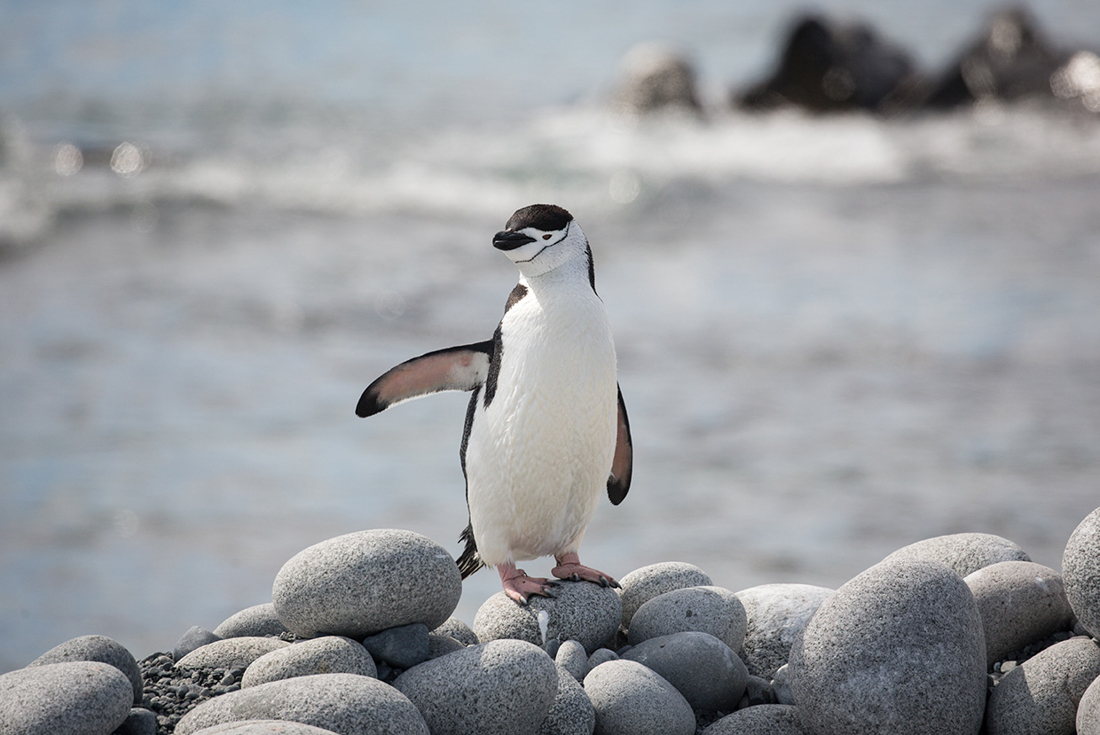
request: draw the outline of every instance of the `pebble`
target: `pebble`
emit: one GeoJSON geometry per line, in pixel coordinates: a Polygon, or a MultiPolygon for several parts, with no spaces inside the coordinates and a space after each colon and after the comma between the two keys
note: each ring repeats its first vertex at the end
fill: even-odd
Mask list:
{"type": "Polygon", "coordinates": [[[710,634],[693,631],[687,631],[648,639],[631,648],[622,658],[643,664],[661,676],[681,693],[693,710],[730,712],[735,709],[746,689],[748,672],[744,664],[728,645],[710,634]]]}
{"type": "Polygon", "coordinates": [[[688,702],[671,684],[649,668],[635,661],[617,660],[607,662],[595,668],[585,677],[583,685],[595,711],[597,735],[695,735],[696,719],[688,702]]]}
{"type": "Polygon", "coordinates": [[[859,732],[897,732],[938,734],[952,733],[976,735],[980,727],[987,686],[985,648],[980,614],[968,587],[952,569],[938,561],[882,561],[844,584],[819,608],[792,649],[789,665],[791,691],[805,725],[817,735],[859,732]]]}
{"type": "Polygon", "coordinates": [[[422,623],[415,623],[389,629],[363,639],[362,644],[374,659],[385,663],[395,669],[408,669],[428,659],[430,652],[430,634],[427,626],[422,623]]]}
{"type": "Polygon", "coordinates": [[[562,668],[557,667],[558,687],[554,701],[548,713],[540,725],[536,735],[593,735],[595,727],[595,711],[584,689],[573,676],[562,668]]]}
{"type": "Polygon", "coordinates": [[[193,651],[208,644],[222,639],[221,637],[198,625],[190,627],[177,642],[173,650],[173,656],[176,661],[180,660],[193,651]]]}
{"type": "Polygon", "coordinates": [[[777,703],[789,705],[794,705],[795,701],[790,684],[789,664],[785,664],[775,671],[771,683],[771,688],[775,695],[777,703]]]}
{"type": "Polygon", "coordinates": [[[133,703],[141,704],[143,683],[140,669],[133,655],[123,645],[112,639],[101,635],[86,635],[69,640],[51,649],[33,661],[27,666],[37,666],[47,664],[81,661],[96,661],[108,664],[120,670],[131,682],[133,693],[133,703]]]}
{"type": "Polygon", "coordinates": [[[1086,690],[1079,703],[1076,718],[1077,735],[1100,735],[1100,677],[1098,677],[1086,690]]]}
{"type": "Polygon", "coordinates": [[[833,594],[833,590],[824,587],[802,584],[765,584],[740,591],[735,593],[745,608],[747,620],[745,638],[739,653],[750,674],[769,679],[779,667],[787,663],[792,645],[821,604],[833,594]]]}
{"type": "Polygon", "coordinates": [[[472,645],[476,645],[481,642],[468,624],[457,618],[452,617],[430,632],[437,635],[448,636],[457,640],[467,646],[472,645]]]}
{"type": "Polygon", "coordinates": [[[202,668],[245,668],[262,656],[275,650],[286,647],[291,644],[277,638],[257,637],[252,636],[219,640],[196,649],[175,663],[182,670],[202,668]]]}
{"type": "Polygon", "coordinates": [[[279,636],[289,631],[279,619],[273,603],[263,603],[242,610],[232,615],[216,627],[212,633],[221,638],[227,638],[251,636],[279,636]]]}
{"type": "Polygon", "coordinates": [[[428,728],[414,705],[400,692],[376,679],[357,675],[336,673],[298,677],[270,682],[216,697],[196,707],[181,719],[175,729],[175,735],[190,735],[210,726],[251,719],[291,720],[345,734],[376,732],[388,735],[430,735],[428,728]]]}
{"type": "Polygon", "coordinates": [[[273,601],[279,618],[290,631],[301,637],[313,637],[320,634],[342,635],[358,639],[395,627],[420,622],[433,629],[445,623],[456,607],[462,590],[461,576],[453,559],[443,547],[423,535],[403,530],[382,529],[357,532],[329,539],[303,550],[286,562],[277,575],[273,587],[273,601]]]}
{"type": "Polygon", "coordinates": [[[1078,706],[1090,684],[1100,675],[1100,646],[1089,637],[1076,637],[1045,649],[1005,674],[991,692],[986,711],[986,732],[990,735],[1023,735],[1029,733],[1040,733],[1044,735],[1073,734],[1078,706]]]}
{"type": "Polygon", "coordinates": [[[802,725],[795,706],[780,704],[766,704],[737,711],[715,722],[704,731],[704,735],[815,735],[802,725]]]}
{"type": "Polygon", "coordinates": [[[560,680],[556,666],[541,648],[521,640],[496,640],[470,647],[446,656],[423,663],[400,674],[393,686],[415,704],[433,733],[497,735],[535,732],[547,715],[556,698],[560,680]]]}
{"type": "Polygon", "coordinates": [[[1100,637],[1100,508],[1097,508],[1084,519],[1072,533],[1063,553],[1062,570],[1067,596],[1074,612],[1082,627],[1094,637],[1100,637]]]}
{"type": "Polygon", "coordinates": [[[725,643],[734,651],[740,650],[744,641],[747,624],[745,608],[734,593],[724,588],[713,586],[700,586],[670,591],[652,598],[639,607],[632,619],[628,636],[629,643],[634,646],[647,639],[686,631],[693,631],[709,633],[725,643]]]}
{"type": "Polygon", "coordinates": [[[147,709],[138,707],[133,707],[124,722],[116,729],[114,735],[156,735],[157,731],[157,722],[156,715],[151,711],[147,709]]]}
{"type": "Polygon", "coordinates": [[[127,719],[131,710],[133,691],[130,679],[115,666],[97,661],[72,661],[37,665],[0,675],[0,733],[7,735],[110,735],[127,719]]]}
{"type": "Polygon", "coordinates": [[[539,623],[539,612],[546,612],[546,639],[575,640],[580,642],[589,653],[604,644],[615,635],[621,619],[621,601],[615,589],[583,581],[579,582],[563,581],[555,589],[555,598],[532,596],[527,605],[520,605],[499,591],[483,603],[476,613],[472,628],[482,642],[501,639],[519,639],[541,646],[545,641],[539,623]]]}
{"type": "Polygon", "coordinates": [[[303,641],[274,650],[259,657],[248,666],[241,680],[241,687],[246,688],[273,681],[308,675],[332,673],[354,674],[377,678],[377,668],[371,655],[360,643],[345,637],[327,636],[303,641]]]}
{"type": "Polygon", "coordinates": [[[990,565],[963,578],[978,604],[983,624],[988,667],[1004,659],[1006,655],[1072,626],[1073,613],[1066,595],[1061,575],[1048,567],[1031,562],[1009,561],[990,565]]]}
{"type": "Polygon", "coordinates": [[[616,652],[606,648],[600,648],[595,651],[589,657],[586,665],[585,676],[598,666],[609,661],[619,660],[620,658],[616,652]]]}
{"type": "Polygon", "coordinates": [[[291,721],[271,720],[252,720],[233,722],[214,726],[197,731],[194,735],[339,735],[330,730],[291,721]]]}
{"type": "Polygon", "coordinates": [[[918,560],[929,561],[937,561],[945,564],[961,577],[965,577],[981,568],[1000,562],[1009,561],[1031,561],[1030,557],[1014,542],[996,535],[983,533],[957,533],[922,540],[901,548],[887,556],[884,561],[918,560]]]}
{"type": "Polygon", "coordinates": [[[629,573],[619,580],[622,603],[622,627],[628,630],[633,615],[641,605],[656,596],[675,590],[689,587],[708,586],[713,583],[710,577],[700,568],[692,564],[684,562],[661,562],[640,568],[629,573]]]}
{"type": "Polygon", "coordinates": [[[577,681],[582,680],[588,669],[588,656],[582,644],[574,640],[570,640],[561,644],[556,652],[555,663],[571,675],[577,681]]]}

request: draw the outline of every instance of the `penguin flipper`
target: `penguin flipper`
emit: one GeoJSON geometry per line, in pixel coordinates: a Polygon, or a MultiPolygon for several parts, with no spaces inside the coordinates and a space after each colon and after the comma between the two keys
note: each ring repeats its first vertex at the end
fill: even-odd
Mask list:
{"type": "Polygon", "coordinates": [[[632,476],[633,450],[628,416],[620,388],[617,385],[618,393],[617,438],[610,475],[607,482],[607,488],[609,499],[613,505],[618,505],[625,499],[630,487],[632,476]]]}
{"type": "Polygon", "coordinates": [[[491,340],[482,342],[436,350],[397,365],[372,382],[364,391],[356,407],[356,416],[367,417],[378,413],[395,404],[433,393],[452,390],[469,391],[483,384],[488,373],[493,344],[491,340]]]}

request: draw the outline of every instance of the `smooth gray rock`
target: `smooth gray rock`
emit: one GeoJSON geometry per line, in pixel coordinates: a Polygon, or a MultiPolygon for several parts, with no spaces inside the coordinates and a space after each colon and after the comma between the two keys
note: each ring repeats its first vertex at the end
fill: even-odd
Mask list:
{"type": "Polygon", "coordinates": [[[176,726],[175,735],[191,735],[207,727],[246,720],[289,720],[333,731],[339,735],[431,735],[417,708],[406,697],[391,686],[373,678],[349,674],[320,674],[270,682],[219,696],[204,702],[184,716],[176,726]]]}
{"type": "Polygon", "coordinates": [[[559,683],[558,669],[542,649],[528,642],[516,640],[497,640],[469,647],[449,655],[423,663],[402,673],[393,684],[417,706],[434,734],[502,735],[535,732],[555,701],[559,683]]]}
{"type": "Polygon", "coordinates": [[[429,647],[427,659],[433,659],[464,649],[466,645],[452,637],[443,635],[429,634],[429,647]]]}
{"type": "Polygon", "coordinates": [[[181,637],[176,643],[173,650],[173,659],[177,662],[193,651],[208,644],[222,639],[211,631],[199,626],[191,626],[181,637]]]}
{"type": "Polygon", "coordinates": [[[420,622],[432,629],[442,625],[456,608],[461,592],[461,576],[453,559],[443,547],[424,536],[405,530],[380,529],[352,533],[327,540],[303,550],[288,561],[277,574],[273,587],[273,600],[279,619],[295,634],[304,637],[331,634],[359,639],[395,627],[420,622]]]}
{"type": "Polygon", "coordinates": [[[353,674],[370,677],[377,677],[377,669],[371,656],[365,648],[357,642],[345,637],[326,636],[321,638],[299,641],[265,654],[256,659],[248,666],[241,679],[241,687],[246,688],[269,682],[309,675],[337,673],[353,674]]]}
{"type": "Polygon", "coordinates": [[[186,670],[202,668],[246,668],[260,657],[273,651],[287,647],[289,643],[278,638],[256,637],[239,637],[216,641],[196,649],[175,663],[178,668],[186,670]]]}
{"type": "Polygon", "coordinates": [[[710,634],[693,631],[687,631],[648,639],[633,647],[623,655],[624,659],[638,662],[650,668],[675,687],[684,697],[693,710],[730,712],[734,709],[746,690],[748,672],[744,664],[728,645],[710,634]]]}
{"type": "Polygon", "coordinates": [[[429,629],[422,623],[414,623],[389,629],[363,639],[362,644],[375,660],[385,663],[393,668],[405,670],[429,659],[430,647],[429,629]]]}
{"type": "Polygon", "coordinates": [[[69,640],[51,649],[33,661],[28,666],[36,666],[57,663],[81,661],[97,661],[111,665],[119,669],[131,682],[134,704],[140,704],[143,696],[143,681],[140,668],[132,654],[121,644],[111,638],[99,635],[86,635],[69,640]]]}
{"type": "Polygon", "coordinates": [[[76,661],[37,665],[0,675],[0,735],[109,735],[128,718],[133,700],[131,681],[116,666],[98,661],[76,661]]]}
{"type": "Polygon", "coordinates": [[[774,687],[769,680],[757,676],[749,675],[747,678],[746,688],[741,703],[739,703],[739,708],[746,706],[756,706],[768,704],[774,704],[778,702],[774,687]]]}
{"type": "Polygon", "coordinates": [[[133,707],[124,722],[116,729],[114,735],[156,735],[157,731],[157,719],[155,713],[150,710],[138,707],[133,707]]]}
{"type": "Polygon", "coordinates": [[[778,668],[772,678],[771,685],[773,691],[779,704],[794,705],[795,701],[790,684],[789,664],[785,664],[778,668]]]}
{"type": "Polygon", "coordinates": [[[575,640],[570,640],[561,644],[555,656],[555,663],[572,675],[575,680],[582,681],[588,670],[588,656],[583,646],[575,640]]]}
{"type": "Polygon", "coordinates": [[[650,638],[686,631],[695,631],[708,633],[720,639],[734,651],[740,650],[744,641],[747,624],[747,618],[744,606],[734,593],[724,588],[713,586],[701,586],[674,590],[660,595],[649,600],[639,607],[631,621],[628,638],[632,646],[650,638]]]}
{"type": "Polygon", "coordinates": [[[704,731],[704,735],[814,735],[802,725],[795,707],[781,704],[771,704],[750,707],[733,713],[713,723],[704,731]]]}
{"type": "Polygon", "coordinates": [[[1100,675],[1100,647],[1089,637],[1075,637],[1049,647],[1005,674],[990,695],[986,711],[986,732],[990,735],[1021,735],[1035,733],[1046,735],[1074,735],[1077,708],[1090,684],[1100,675]]]}
{"type": "Polygon", "coordinates": [[[572,675],[559,666],[557,670],[558,676],[558,688],[555,699],[547,715],[540,725],[536,735],[593,735],[595,728],[595,711],[584,689],[572,675]]]}
{"type": "Polygon", "coordinates": [[[460,619],[452,617],[430,632],[434,634],[449,636],[457,640],[467,646],[472,645],[477,645],[480,641],[470,626],[460,619]]]}
{"type": "Polygon", "coordinates": [[[1005,561],[1031,561],[1030,557],[1014,542],[996,535],[983,533],[959,533],[925,539],[903,547],[888,555],[883,561],[919,560],[940,562],[946,564],[962,578],[983,567],[1005,561]]]}
{"type": "Polygon", "coordinates": [[[623,609],[621,624],[624,629],[628,629],[633,615],[642,604],[657,596],[677,589],[712,585],[712,580],[702,569],[690,563],[670,561],[649,565],[630,572],[619,581],[623,609]]]}
{"type": "Polygon", "coordinates": [[[1097,508],[1081,522],[1070,536],[1062,557],[1062,571],[1067,597],[1080,624],[1094,637],[1100,637],[1100,508],[1097,508]]]}
{"type": "Polygon", "coordinates": [[[1076,723],[1077,735],[1100,735],[1100,677],[1098,677],[1086,690],[1079,703],[1076,716],[1076,723]]]}
{"type": "Polygon", "coordinates": [[[585,678],[583,685],[596,713],[596,732],[600,735],[694,735],[696,727],[695,717],[688,702],[672,685],[646,666],[634,661],[617,660],[607,662],[593,669],[585,678]]]}
{"type": "Polygon", "coordinates": [[[277,636],[289,631],[279,619],[273,603],[263,603],[242,610],[232,615],[221,623],[214,629],[213,633],[221,638],[277,636]]]}
{"type": "Polygon", "coordinates": [[[586,667],[585,676],[598,666],[609,661],[619,660],[620,658],[616,652],[606,648],[599,648],[589,656],[586,667]]]}
{"type": "Polygon", "coordinates": [[[252,720],[248,721],[234,722],[218,725],[200,730],[194,735],[338,735],[330,730],[291,721],[269,720],[252,720]]]}
{"type": "Polygon", "coordinates": [[[478,609],[474,619],[473,630],[482,642],[503,639],[524,640],[540,646],[544,643],[538,620],[539,613],[544,611],[548,614],[546,639],[577,640],[590,652],[604,644],[616,633],[621,617],[621,602],[615,589],[602,587],[594,583],[563,581],[555,590],[556,598],[531,597],[527,605],[520,605],[501,592],[494,594],[478,609]]]}
{"type": "Polygon", "coordinates": [[[973,594],[982,617],[986,647],[988,667],[1004,659],[1006,655],[1070,627],[1073,621],[1073,613],[1066,596],[1061,575],[1048,567],[1031,562],[1011,561],[989,565],[963,578],[973,594]]]}
{"type": "Polygon", "coordinates": [[[981,727],[987,684],[983,630],[978,608],[968,587],[952,569],[936,561],[887,561],[877,564],[846,583],[821,605],[792,649],[789,665],[791,691],[805,725],[818,735],[838,735],[852,732],[941,735],[976,735],[981,727]]]}
{"type": "Polygon", "coordinates": [[[746,611],[747,624],[744,642],[739,654],[750,674],[764,678],[771,678],[779,667],[787,663],[792,645],[821,604],[833,594],[833,590],[823,587],[801,584],[766,584],[736,592],[746,611]]]}

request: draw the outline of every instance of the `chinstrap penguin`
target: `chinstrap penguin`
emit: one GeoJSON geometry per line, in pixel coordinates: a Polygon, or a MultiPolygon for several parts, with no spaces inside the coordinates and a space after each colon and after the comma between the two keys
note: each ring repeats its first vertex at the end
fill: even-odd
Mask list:
{"type": "Polygon", "coordinates": [[[580,564],[578,549],[604,489],[615,506],[622,502],[631,486],[632,446],[627,414],[617,379],[615,350],[606,310],[596,293],[592,254],[586,236],[568,211],[555,205],[535,204],[516,211],[492,242],[517,265],[521,277],[506,301],[504,315],[490,340],[431,352],[394,367],[365,388],[355,411],[359,417],[371,416],[402,401],[445,390],[471,391],[460,450],[470,522],[459,538],[466,545],[457,562],[464,579],[484,565],[497,568],[506,595],[524,605],[529,595],[553,596],[551,580],[528,576],[515,562],[552,555],[556,561],[553,577],[618,586],[612,576],[580,564]]]}

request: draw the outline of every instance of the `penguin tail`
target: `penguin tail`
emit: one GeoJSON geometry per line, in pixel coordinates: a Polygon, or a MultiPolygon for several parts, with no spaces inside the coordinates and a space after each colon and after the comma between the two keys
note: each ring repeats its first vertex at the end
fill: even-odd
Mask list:
{"type": "Polygon", "coordinates": [[[457,563],[461,576],[463,580],[485,566],[479,556],[472,529],[472,524],[468,524],[461,534],[459,540],[465,543],[465,548],[459,557],[457,563]]]}

